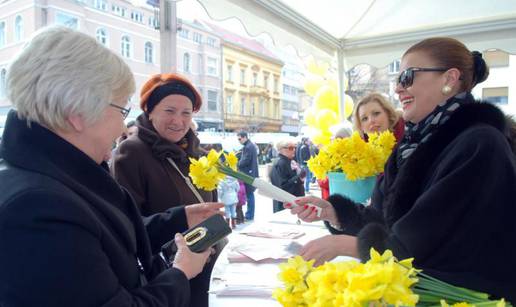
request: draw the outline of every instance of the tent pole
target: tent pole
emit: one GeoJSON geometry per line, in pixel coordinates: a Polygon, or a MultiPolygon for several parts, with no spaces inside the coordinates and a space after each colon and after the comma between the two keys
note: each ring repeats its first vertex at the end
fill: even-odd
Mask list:
{"type": "Polygon", "coordinates": [[[160,3],[160,51],[161,73],[175,73],[177,70],[177,20],[176,1],[166,0],[162,0],[160,3]]]}
{"type": "Polygon", "coordinates": [[[340,116],[341,120],[346,119],[345,112],[345,75],[344,52],[343,48],[340,46],[337,50],[338,66],[338,76],[339,92],[339,96],[340,116]]]}

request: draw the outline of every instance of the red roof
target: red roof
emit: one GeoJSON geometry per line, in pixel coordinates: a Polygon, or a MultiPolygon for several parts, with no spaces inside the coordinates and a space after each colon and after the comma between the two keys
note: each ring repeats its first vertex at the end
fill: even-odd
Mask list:
{"type": "Polygon", "coordinates": [[[277,61],[282,62],[279,58],[275,56],[275,55],[259,42],[253,39],[247,38],[244,37],[229,31],[216,25],[207,22],[203,22],[212,29],[212,31],[220,36],[223,40],[239,46],[249,50],[277,61]]]}

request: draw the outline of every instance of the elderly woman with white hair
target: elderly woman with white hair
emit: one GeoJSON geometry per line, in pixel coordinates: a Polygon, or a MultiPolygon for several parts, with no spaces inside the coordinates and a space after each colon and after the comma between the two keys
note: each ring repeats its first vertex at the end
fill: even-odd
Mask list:
{"type": "MultiPolygon", "coordinates": [[[[304,196],[305,193],[303,185],[306,174],[294,160],[296,148],[296,143],[294,139],[285,138],[276,143],[276,147],[278,151],[278,159],[273,163],[270,175],[270,179],[272,184],[296,196],[304,196]]],[[[282,202],[273,199],[273,212],[277,212],[284,209],[282,202]]]]}
{"type": "Polygon", "coordinates": [[[174,237],[179,250],[173,260],[159,254],[160,247],[182,230],[178,225],[185,225],[185,218],[196,219],[182,208],[149,217],[144,222],[131,196],[110,175],[103,160],[113,143],[125,131],[124,119],[129,112],[127,101],[134,91],[134,79],[129,68],[122,59],[87,35],[62,27],[50,27],[37,33],[14,60],[9,69],[7,84],[8,95],[15,109],[8,116],[0,152],[4,160],[0,165],[0,284],[0,305],[8,306],[188,306],[190,293],[188,280],[196,276],[203,269],[211,250],[200,253],[191,253],[180,233],[174,237]]]}

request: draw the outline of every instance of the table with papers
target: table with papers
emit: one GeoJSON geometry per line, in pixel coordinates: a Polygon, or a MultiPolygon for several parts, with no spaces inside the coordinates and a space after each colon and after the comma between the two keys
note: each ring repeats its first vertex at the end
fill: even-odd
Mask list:
{"type": "Polygon", "coordinates": [[[210,306],[230,307],[235,306],[241,307],[264,306],[281,306],[271,296],[273,290],[282,285],[277,276],[280,263],[296,254],[301,246],[312,240],[330,234],[321,222],[298,224],[298,218],[292,215],[288,209],[272,215],[266,220],[252,224],[241,231],[232,233],[229,237],[229,242],[218,258],[211,277],[210,292],[210,306]]]}

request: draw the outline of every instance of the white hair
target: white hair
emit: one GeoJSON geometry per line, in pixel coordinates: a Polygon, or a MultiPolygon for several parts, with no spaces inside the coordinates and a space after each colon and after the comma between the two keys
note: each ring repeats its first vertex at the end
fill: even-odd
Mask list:
{"type": "Polygon", "coordinates": [[[53,26],[38,30],[10,65],[7,78],[7,91],[8,97],[17,111],[20,118],[25,118],[28,122],[33,121],[51,129],[69,129],[67,118],[71,115],[79,115],[83,117],[88,125],[99,120],[104,109],[115,99],[122,99],[131,95],[135,90],[134,78],[129,67],[121,58],[88,35],[62,26],[53,26]]]}
{"type": "Polygon", "coordinates": [[[286,137],[284,138],[283,138],[276,143],[276,149],[279,151],[283,148],[287,147],[292,144],[292,145],[296,146],[296,142],[295,138],[291,137],[286,137]]]}

